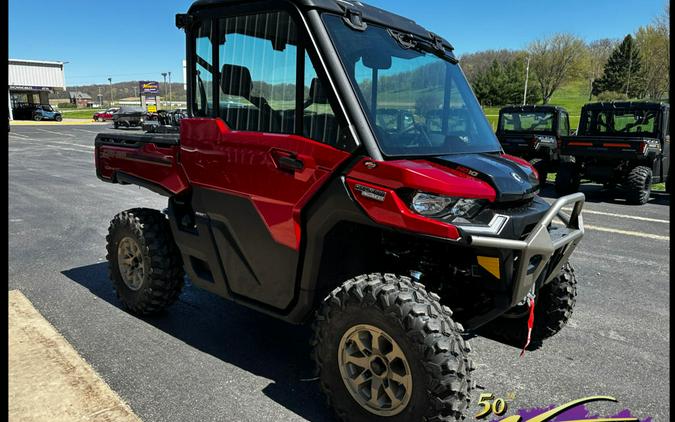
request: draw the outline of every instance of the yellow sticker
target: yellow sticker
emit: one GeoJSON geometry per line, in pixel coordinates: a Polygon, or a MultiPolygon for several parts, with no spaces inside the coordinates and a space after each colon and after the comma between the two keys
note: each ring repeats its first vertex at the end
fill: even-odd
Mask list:
{"type": "Polygon", "coordinates": [[[500,279],[500,263],[499,258],[492,257],[478,256],[477,258],[478,264],[491,274],[498,279],[500,279]]]}

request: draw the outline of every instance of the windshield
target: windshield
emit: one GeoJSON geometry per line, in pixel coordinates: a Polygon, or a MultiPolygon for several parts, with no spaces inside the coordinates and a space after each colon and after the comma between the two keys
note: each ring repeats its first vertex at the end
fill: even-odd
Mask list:
{"type": "Polygon", "coordinates": [[[385,28],[370,24],[365,31],[361,32],[350,29],[341,18],[333,15],[324,15],[324,20],[344,66],[366,113],[382,152],[388,156],[435,155],[500,151],[501,147],[484,115],[459,66],[428,51],[429,46],[419,47],[397,41],[385,28]]]}
{"type": "Polygon", "coordinates": [[[555,117],[553,113],[547,112],[505,112],[500,115],[499,127],[502,132],[553,132],[555,117]]]}
{"type": "Polygon", "coordinates": [[[616,135],[627,135],[631,134],[650,137],[658,137],[658,124],[657,119],[659,115],[659,111],[655,110],[636,109],[636,110],[619,110],[594,110],[584,113],[581,124],[584,133],[590,135],[603,135],[607,136],[616,135]]]}

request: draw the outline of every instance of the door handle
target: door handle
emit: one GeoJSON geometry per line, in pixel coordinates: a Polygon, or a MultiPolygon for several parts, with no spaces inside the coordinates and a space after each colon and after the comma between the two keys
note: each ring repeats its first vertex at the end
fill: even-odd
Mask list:
{"type": "Polygon", "coordinates": [[[279,168],[295,172],[296,171],[303,170],[305,164],[301,160],[292,156],[283,156],[278,158],[278,164],[279,168]]]}
{"type": "Polygon", "coordinates": [[[281,170],[293,172],[300,171],[304,169],[304,162],[298,158],[296,153],[288,151],[273,149],[271,153],[272,158],[277,168],[281,170]]]}

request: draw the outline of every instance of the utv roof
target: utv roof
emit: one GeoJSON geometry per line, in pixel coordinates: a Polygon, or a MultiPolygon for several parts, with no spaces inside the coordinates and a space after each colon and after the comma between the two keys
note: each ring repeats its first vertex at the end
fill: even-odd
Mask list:
{"type": "Polygon", "coordinates": [[[590,103],[583,106],[583,109],[590,110],[601,110],[624,109],[633,109],[656,110],[669,109],[669,103],[661,102],[626,101],[623,102],[604,102],[590,103]]]}
{"type": "Polygon", "coordinates": [[[552,105],[521,105],[519,106],[511,105],[500,108],[500,113],[503,112],[550,112],[557,111],[568,112],[564,107],[552,105]]]}
{"type": "MultiPolygon", "coordinates": [[[[333,13],[344,15],[349,11],[359,13],[364,21],[381,25],[429,39],[436,37],[442,41],[447,49],[452,50],[453,48],[449,42],[441,37],[427,30],[412,20],[369,5],[360,1],[350,0],[286,0],[286,2],[296,5],[302,10],[316,9],[333,13]]],[[[252,0],[197,0],[191,6],[188,13],[208,8],[214,7],[252,3],[252,0]]]]}

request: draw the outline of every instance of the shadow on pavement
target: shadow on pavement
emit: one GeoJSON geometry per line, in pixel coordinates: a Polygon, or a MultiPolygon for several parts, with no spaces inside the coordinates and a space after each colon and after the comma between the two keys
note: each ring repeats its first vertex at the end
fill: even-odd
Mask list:
{"type": "MultiPolygon", "coordinates": [[[[309,327],[292,325],[241,306],[194,287],[188,283],[178,301],[166,311],[154,317],[142,318],[146,322],[195,348],[256,375],[273,380],[263,391],[265,395],[296,414],[310,421],[334,421],[332,412],[325,404],[325,400],[314,377],[309,344],[311,332],[309,327]]],[[[121,309],[122,305],[113,292],[107,273],[107,262],[70,269],[61,273],[83,286],[100,298],[121,309]]]]}
{"type": "MultiPolygon", "coordinates": [[[[586,202],[595,203],[604,203],[617,204],[629,206],[641,206],[637,205],[628,204],[623,193],[620,189],[608,189],[600,185],[590,184],[581,184],[579,191],[585,194],[586,198],[586,202]]],[[[670,194],[663,191],[652,191],[651,197],[648,204],[652,204],[670,206],[670,194]]],[[[553,184],[550,182],[540,191],[540,195],[545,198],[554,199],[561,197],[556,192],[553,184]]]]}

